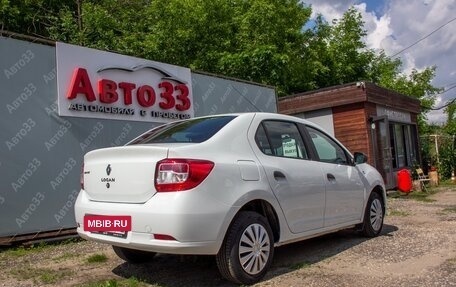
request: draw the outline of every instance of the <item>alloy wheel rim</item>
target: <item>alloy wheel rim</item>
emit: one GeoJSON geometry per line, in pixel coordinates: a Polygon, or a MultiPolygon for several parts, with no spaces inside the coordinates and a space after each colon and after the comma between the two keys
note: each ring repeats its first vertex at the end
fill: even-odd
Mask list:
{"type": "Polygon", "coordinates": [[[382,205],[379,199],[375,199],[372,203],[370,209],[370,222],[372,227],[376,232],[379,231],[382,225],[383,219],[383,210],[382,205]]]}
{"type": "Polygon", "coordinates": [[[242,267],[244,271],[251,275],[259,274],[265,267],[267,263],[269,258],[271,245],[269,236],[266,230],[262,225],[258,224],[250,224],[244,231],[241,236],[239,244],[239,259],[242,267]]]}

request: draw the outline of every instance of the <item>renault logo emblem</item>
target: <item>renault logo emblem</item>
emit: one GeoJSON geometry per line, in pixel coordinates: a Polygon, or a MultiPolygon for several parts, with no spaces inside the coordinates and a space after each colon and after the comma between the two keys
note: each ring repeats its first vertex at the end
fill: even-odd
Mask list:
{"type": "Polygon", "coordinates": [[[110,165],[109,163],[106,169],[106,172],[108,176],[109,176],[112,170],[110,165]]]}

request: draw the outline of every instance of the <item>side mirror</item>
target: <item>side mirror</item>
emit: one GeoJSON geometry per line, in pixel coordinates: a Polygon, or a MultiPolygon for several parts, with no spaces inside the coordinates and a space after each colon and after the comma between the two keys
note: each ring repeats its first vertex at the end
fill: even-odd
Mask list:
{"type": "Polygon", "coordinates": [[[354,155],[354,160],[355,164],[362,164],[367,162],[367,156],[363,153],[359,152],[355,152],[354,155]]]}

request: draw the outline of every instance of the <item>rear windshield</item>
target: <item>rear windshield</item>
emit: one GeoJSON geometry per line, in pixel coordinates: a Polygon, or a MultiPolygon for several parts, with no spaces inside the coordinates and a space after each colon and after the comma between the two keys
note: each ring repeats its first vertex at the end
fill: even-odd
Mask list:
{"type": "Polygon", "coordinates": [[[209,139],[233,119],[236,117],[234,116],[224,116],[220,117],[212,117],[193,119],[172,123],[166,125],[160,126],[145,133],[129,143],[130,145],[135,144],[167,143],[183,143],[187,142],[200,143],[209,139]]]}

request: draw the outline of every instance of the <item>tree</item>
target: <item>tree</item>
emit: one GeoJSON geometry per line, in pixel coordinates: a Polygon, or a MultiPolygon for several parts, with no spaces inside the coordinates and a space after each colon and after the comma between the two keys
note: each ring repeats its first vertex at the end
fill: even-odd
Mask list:
{"type": "Polygon", "coordinates": [[[421,113],[418,118],[418,124],[420,131],[425,131],[427,126],[426,119],[426,113],[430,111],[435,102],[436,95],[443,90],[434,86],[431,83],[435,75],[436,67],[428,67],[421,71],[415,69],[408,75],[401,73],[402,62],[398,59],[393,59],[385,55],[383,50],[379,54],[374,56],[367,74],[367,80],[375,83],[380,86],[397,91],[397,92],[419,99],[421,104],[421,113]]]}
{"type": "Polygon", "coordinates": [[[348,83],[362,79],[366,77],[366,69],[371,61],[372,56],[372,52],[366,49],[366,45],[362,38],[367,35],[361,15],[356,9],[350,8],[343,16],[340,20],[334,20],[329,39],[328,52],[330,60],[329,67],[329,74],[324,76],[329,85],[348,83]]]}
{"type": "Polygon", "coordinates": [[[303,6],[299,0],[254,0],[250,1],[236,0],[231,1],[221,0],[207,1],[203,0],[139,1],[104,0],[100,1],[83,1],[82,6],[82,26],[78,27],[74,11],[70,6],[59,11],[60,22],[53,19],[54,25],[47,30],[53,39],[101,49],[114,51],[188,67],[193,69],[222,74],[276,86],[281,94],[287,94],[293,85],[289,79],[297,80],[294,72],[301,63],[298,52],[304,41],[303,27],[310,17],[311,9],[303,6]]]}
{"type": "Polygon", "coordinates": [[[424,115],[434,102],[434,94],[440,90],[430,84],[436,72],[434,66],[421,71],[414,70],[409,76],[401,73],[401,60],[388,57],[383,51],[378,52],[367,49],[364,40],[366,33],[361,15],[356,9],[350,7],[339,20],[328,23],[320,16],[307,28],[312,10],[299,0],[153,0],[0,0],[0,16],[2,28],[16,32],[40,36],[56,40],[178,65],[275,86],[280,96],[362,80],[367,80],[421,100],[424,114],[420,119],[420,127],[424,126],[424,115]]]}
{"type": "Polygon", "coordinates": [[[233,21],[237,31],[233,36],[236,43],[235,49],[222,52],[216,68],[216,72],[276,86],[280,95],[288,94],[297,76],[295,72],[301,64],[299,51],[305,39],[301,29],[309,19],[311,14],[311,9],[305,6],[296,0],[257,0],[253,1],[238,1],[241,5],[237,7],[233,21]]]}
{"type": "Polygon", "coordinates": [[[0,26],[1,30],[8,30],[13,32],[48,38],[49,36],[47,29],[53,25],[51,18],[57,16],[61,9],[72,10],[77,10],[77,1],[71,0],[0,0],[0,26]]]}
{"type": "Polygon", "coordinates": [[[452,103],[451,103],[445,108],[445,112],[447,115],[447,121],[444,129],[447,134],[454,136],[456,136],[456,103],[454,102],[452,103]]]}

